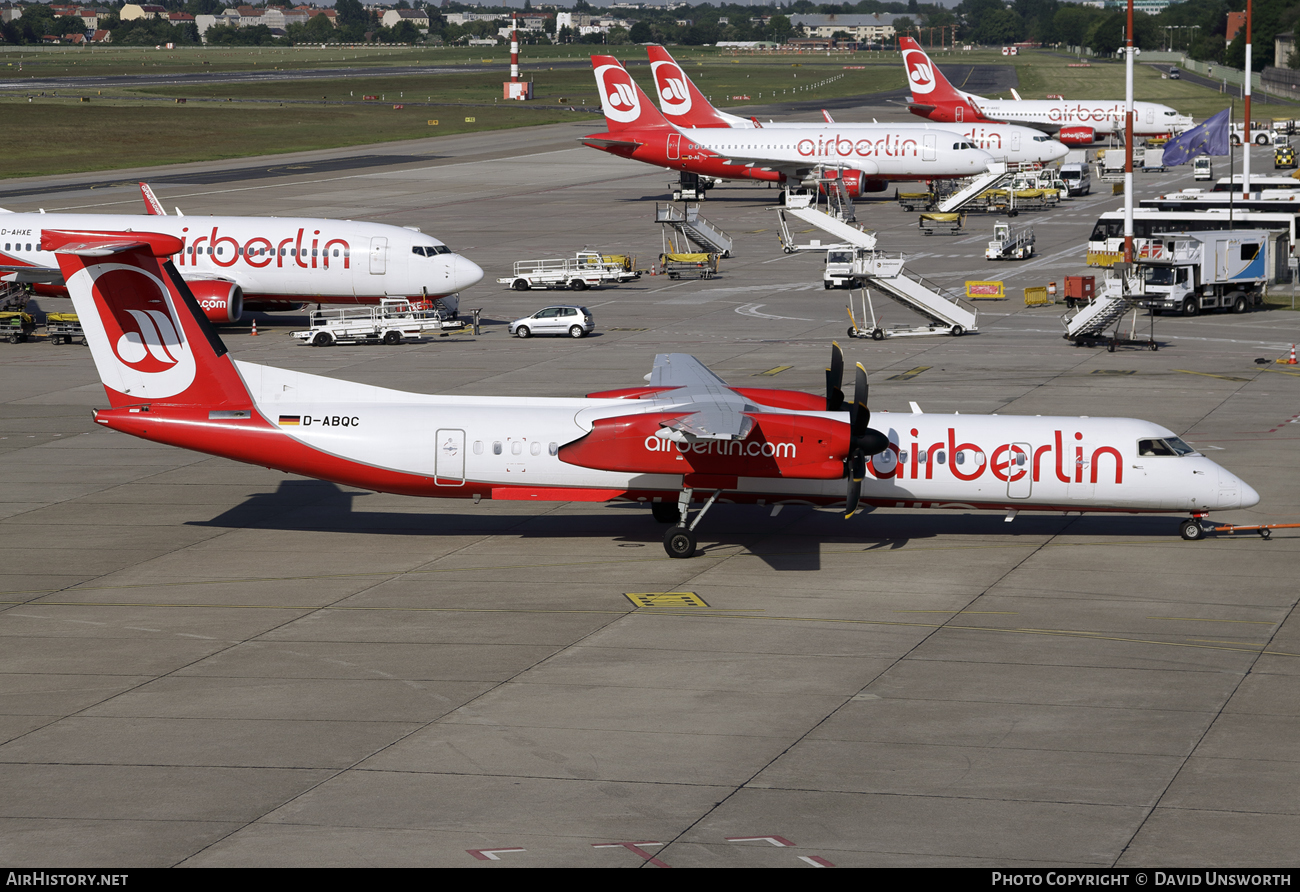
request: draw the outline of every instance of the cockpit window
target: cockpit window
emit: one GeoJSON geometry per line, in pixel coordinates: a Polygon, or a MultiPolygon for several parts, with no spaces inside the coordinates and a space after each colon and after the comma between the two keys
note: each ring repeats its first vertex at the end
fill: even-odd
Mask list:
{"type": "Polygon", "coordinates": [[[451,249],[445,245],[435,245],[433,246],[413,246],[412,251],[415,255],[431,257],[441,254],[445,254],[452,253],[451,249]]]}
{"type": "Polygon", "coordinates": [[[974,143],[967,141],[964,141],[953,144],[953,149],[957,150],[976,149],[977,147],[974,143]]]}
{"type": "Polygon", "coordinates": [[[1178,437],[1168,437],[1161,439],[1144,439],[1138,441],[1138,455],[1143,456],[1182,456],[1196,454],[1192,448],[1178,437]]]}

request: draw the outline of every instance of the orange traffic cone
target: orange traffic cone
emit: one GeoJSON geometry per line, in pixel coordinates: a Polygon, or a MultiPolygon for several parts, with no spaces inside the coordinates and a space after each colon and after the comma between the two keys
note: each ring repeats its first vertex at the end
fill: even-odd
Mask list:
{"type": "Polygon", "coordinates": [[[1286,364],[1297,365],[1296,346],[1297,345],[1293,344],[1291,346],[1290,357],[1286,364]]]}
{"type": "Polygon", "coordinates": [[[258,336],[257,325],[256,320],[253,320],[252,328],[251,332],[251,336],[258,336]]]}

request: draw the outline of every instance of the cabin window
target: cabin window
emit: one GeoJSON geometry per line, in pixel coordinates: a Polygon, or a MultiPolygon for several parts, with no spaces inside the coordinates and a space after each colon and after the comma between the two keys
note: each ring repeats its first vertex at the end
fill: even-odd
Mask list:
{"type": "Polygon", "coordinates": [[[923,450],[919,450],[917,454],[917,460],[919,464],[925,464],[927,461],[927,452],[923,450]]]}
{"type": "Polygon", "coordinates": [[[474,441],[473,446],[473,453],[480,456],[483,452],[483,441],[474,441]]]}
{"type": "Polygon", "coordinates": [[[512,454],[517,456],[522,454],[523,444],[521,441],[513,441],[511,449],[512,454]]]}
{"type": "Polygon", "coordinates": [[[941,465],[945,463],[946,456],[943,451],[936,451],[934,455],[934,461],[941,465]]]}
{"type": "Polygon", "coordinates": [[[493,454],[498,455],[502,454],[502,443],[499,441],[494,441],[493,446],[493,454]]]}
{"type": "Polygon", "coordinates": [[[533,442],[530,446],[530,451],[531,455],[536,456],[541,455],[542,444],[539,442],[533,442]]]}
{"type": "Polygon", "coordinates": [[[557,456],[559,447],[557,442],[551,442],[548,447],[548,451],[551,456],[557,456]]]}

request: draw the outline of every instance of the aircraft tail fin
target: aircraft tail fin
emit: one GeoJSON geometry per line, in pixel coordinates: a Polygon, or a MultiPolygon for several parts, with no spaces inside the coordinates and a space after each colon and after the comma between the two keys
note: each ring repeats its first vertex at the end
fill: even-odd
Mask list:
{"type": "Polygon", "coordinates": [[[592,62],[608,132],[615,133],[627,130],[653,128],[670,128],[671,124],[659,112],[619,62],[612,56],[592,55],[592,62]]]}
{"type": "Polygon", "coordinates": [[[148,404],[196,405],[215,410],[251,410],[251,398],[220,339],[169,258],[183,249],[181,239],[165,234],[142,232],[68,231],[46,229],[42,234],[41,250],[54,252],[112,408],[135,407],[148,412],[148,404]]]}
{"type": "Polygon", "coordinates": [[[158,200],[150,186],[144,182],[139,183],[146,209],[147,215],[154,215],[165,216],[166,212],[158,200]]]}
{"type": "Polygon", "coordinates": [[[750,120],[722,112],[714,108],[664,47],[650,44],[647,49],[660,106],[666,118],[676,126],[684,128],[703,128],[748,127],[753,126],[750,120]]]}
{"type": "Polygon", "coordinates": [[[967,104],[969,99],[968,95],[954,88],[928,56],[914,38],[902,36],[900,42],[908,83],[914,104],[923,105],[967,104]]]}

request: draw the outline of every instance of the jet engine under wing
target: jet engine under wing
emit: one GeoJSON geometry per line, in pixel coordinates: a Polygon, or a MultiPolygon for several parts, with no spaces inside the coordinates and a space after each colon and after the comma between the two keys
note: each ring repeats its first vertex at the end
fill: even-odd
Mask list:
{"type": "Polygon", "coordinates": [[[685,412],[681,416],[662,422],[663,427],[676,432],[682,438],[732,440],[745,439],[754,428],[754,420],[744,413],[756,409],[695,358],[687,354],[658,354],[649,379],[650,384],[655,387],[674,388],[668,396],[675,401],[680,401],[685,412]]]}

